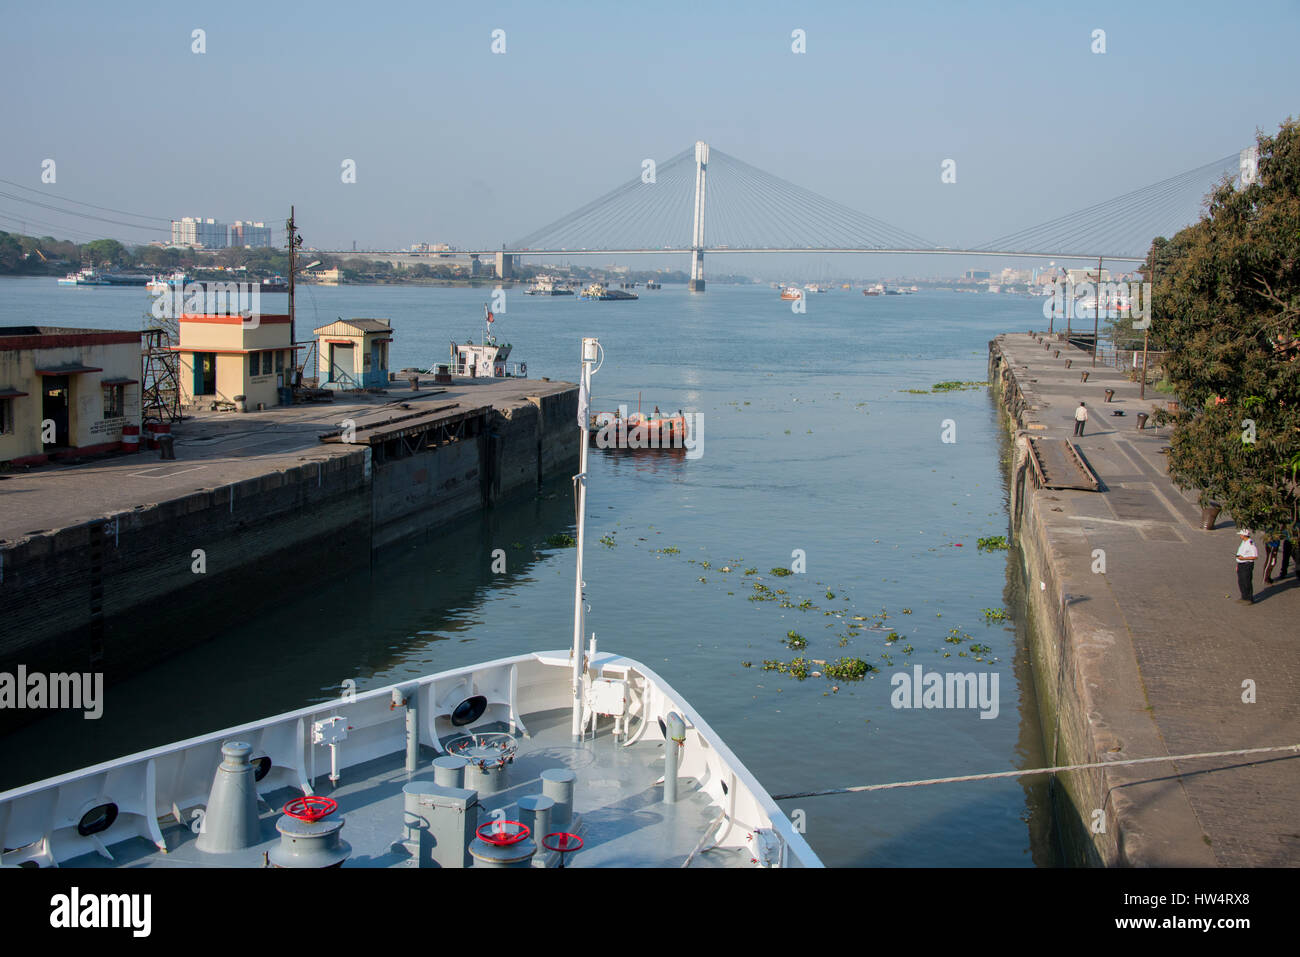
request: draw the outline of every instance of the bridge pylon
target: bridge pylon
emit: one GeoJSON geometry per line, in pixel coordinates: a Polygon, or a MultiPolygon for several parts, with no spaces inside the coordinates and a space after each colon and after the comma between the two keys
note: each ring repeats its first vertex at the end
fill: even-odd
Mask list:
{"type": "Polygon", "coordinates": [[[695,148],[696,170],[691,272],[689,287],[690,292],[703,292],[705,288],[704,268],[705,218],[705,191],[709,149],[708,144],[703,141],[696,141],[695,148]]]}

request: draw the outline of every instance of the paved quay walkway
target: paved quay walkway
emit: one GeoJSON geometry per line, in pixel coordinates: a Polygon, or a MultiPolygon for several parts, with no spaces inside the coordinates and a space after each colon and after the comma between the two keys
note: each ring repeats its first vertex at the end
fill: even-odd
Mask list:
{"type": "MultiPolygon", "coordinates": [[[[1088,352],[1055,341],[1059,359],[1028,334],[1007,334],[996,340],[1029,405],[1022,418],[1028,434],[1072,440],[1101,481],[1101,492],[1041,489],[1033,492],[1067,596],[1066,609],[1084,661],[1089,655],[1112,656],[1100,673],[1137,676],[1092,689],[1096,711],[1088,716],[1099,754],[1130,758],[1300,743],[1300,583],[1293,568],[1285,582],[1263,584],[1264,541],[1258,539],[1254,605],[1238,604],[1234,557],[1239,541],[1231,516],[1221,514],[1213,531],[1202,530],[1195,492],[1182,493],[1170,482],[1165,457],[1170,429],[1136,429],[1136,415],[1163,405],[1169,397],[1148,386],[1145,401],[1127,375],[1099,363],[1094,369],[1088,352]],[[1074,411],[1081,399],[1091,412],[1083,438],[1073,438],[1074,411]],[[1093,573],[1097,549],[1104,550],[1105,574],[1093,573]],[[1246,687],[1254,687],[1255,703],[1243,702],[1246,687]],[[1113,403],[1104,401],[1107,388],[1116,390],[1113,403]]],[[[1122,784],[1111,792],[1122,827],[1138,836],[1133,863],[1160,866],[1300,866],[1300,756],[1285,753],[1260,760],[1245,758],[1138,767],[1115,775],[1122,784]]]]}
{"type": "Polygon", "coordinates": [[[319,435],[338,429],[343,419],[353,419],[359,426],[415,411],[458,403],[448,414],[487,405],[503,410],[526,403],[528,396],[544,396],[574,388],[570,383],[535,379],[454,377],[451,385],[438,385],[427,375],[413,392],[406,380],[381,394],[339,393],[334,401],[272,408],[262,412],[198,412],[173,425],[175,460],[161,461],[159,451],[145,449],[133,455],[111,455],[76,465],[53,464],[0,474],[0,545],[38,534],[296,466],[357,453],[357,445],[321,443],[319,435]]]}

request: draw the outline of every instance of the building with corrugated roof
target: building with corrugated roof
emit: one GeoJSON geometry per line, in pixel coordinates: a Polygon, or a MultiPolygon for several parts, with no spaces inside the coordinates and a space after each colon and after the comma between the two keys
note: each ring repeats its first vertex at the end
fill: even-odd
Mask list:
{"type": "Polygon", "coordinates": [[[387,384],[390,346],[393,340],[392,324],[386,319],[360,318],[340,320],[315,329],[314,334],[318,337],[319,359],[319,387],[332,389],[381,388],[387,384]]]}

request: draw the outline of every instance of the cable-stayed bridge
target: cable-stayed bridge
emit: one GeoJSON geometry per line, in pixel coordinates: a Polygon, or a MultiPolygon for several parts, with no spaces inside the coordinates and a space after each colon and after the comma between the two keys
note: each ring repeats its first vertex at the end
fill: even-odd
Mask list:
{"type": "Polygon", "coordinates": [[[463,251],[474,257],[496,255],[498,277],[510,277],[515,256],[611,254],[685,254],[691,257],[691,290],[704,290],[704,253],[869,253],[947,255],[992,255],[1142,262],[1154,236],[1170,236],[1199,217],[1205,195],[1226,175],[1253,176],[1254,150],[1242,151],[1102,202],[970,247],[944,246],[766,173],[701,141],[587,204],[497,250],[463,251]]]}

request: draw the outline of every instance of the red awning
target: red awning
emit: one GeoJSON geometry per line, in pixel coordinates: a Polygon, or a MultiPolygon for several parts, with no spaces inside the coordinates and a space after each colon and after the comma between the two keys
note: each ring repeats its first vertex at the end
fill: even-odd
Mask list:
{"type": "Polygon", "coordinates": [[[35,370],[38,375],[45,376],[56,376],[71,375],[98,372],[104,371],[101,367],[92,367],[79,364],[68,364],[68,365],[35,370]]]}
{"type": "Polygon", "coordinates": [[[25,397],[30,394],[11,388],[0,388],[0,399],[7,398],[25,397]]]}
{"type": "Polygon", "coordinates": [[[117,377],[119,378],[109,378],[101,380],[101,385],[115,385],[138,384],[138,380],[127,378],[117,377]]]}

